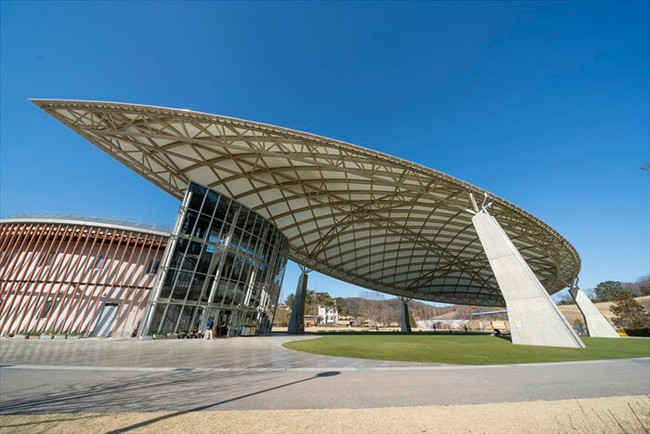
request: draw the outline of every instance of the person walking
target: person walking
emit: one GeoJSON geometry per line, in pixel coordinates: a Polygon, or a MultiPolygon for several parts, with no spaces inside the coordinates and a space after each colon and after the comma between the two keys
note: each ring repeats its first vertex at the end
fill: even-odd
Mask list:
{"type": "Polygon", "coordinates": [[[212,338],[213,332],[214,322],[212,317],[209,317],[208,321],[206,323],[206,328],[205,339],[211,340],[212,338]]]}

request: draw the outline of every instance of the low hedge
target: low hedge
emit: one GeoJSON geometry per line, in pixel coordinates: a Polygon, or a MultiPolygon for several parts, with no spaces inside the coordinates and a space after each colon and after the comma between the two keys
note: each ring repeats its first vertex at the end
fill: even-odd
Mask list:
{"type": "Polygon", "coordinates": [[[650,328],[637,328],[635,329],[627,328],[625,329],[624,329],[626,334],[629,336],[635,336],[650,337],[650,328]]]}

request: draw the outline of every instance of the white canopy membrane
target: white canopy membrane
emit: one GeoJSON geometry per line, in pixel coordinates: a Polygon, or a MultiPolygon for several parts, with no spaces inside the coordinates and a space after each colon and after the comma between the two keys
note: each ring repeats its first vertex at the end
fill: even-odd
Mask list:
{"type": "MultiPolygon", "coordinates": [[[[272,221],[289,239],[291,260],[332,277],[370,289],[403,297],[441,302],[480,305],[504,305],[504,301],[471,220],[472,214],[465,210],[473,208],[469,193],[483,198],[485,191],[453,177],[422,166],[358,146],[302,132],[244,120],[183,110],[117,103],[38,99],[34,103],[110,155],[180,200],[191,179],[236,200],[272,221]]],[[[553,229],[532,215],[490,193],[490,214],[496,218],[546,289],[551,294],[571,285],[580,270],[580,259],[575,249],[553,229]]]]}

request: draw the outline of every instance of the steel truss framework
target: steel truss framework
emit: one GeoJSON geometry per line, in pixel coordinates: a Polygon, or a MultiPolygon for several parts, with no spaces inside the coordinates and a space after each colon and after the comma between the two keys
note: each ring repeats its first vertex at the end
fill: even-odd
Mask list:
{"type": "MultiPolygon", "coordinates": [[[[291,259],[300,264],[336,278],[371,289],[404,297],[443,302],[485,305],[504,305],[504,301],[471,221],[469,192],[483,198],[484,190],[440,172],[375,151],[319,136],[260,123],[189,111],[128,104],[83,101],[33,100],[36,104],[107,153],[180,200],[190,180],[194,180],[236,200],[272,221],[289,238],[291,259]]],[[[492,205],[490,212],[498,220],[547,290],[552,294],[571,284],[580,270],[580,258],[572,245],[542,221],[499,197],[489,194],[492,205]]]]}

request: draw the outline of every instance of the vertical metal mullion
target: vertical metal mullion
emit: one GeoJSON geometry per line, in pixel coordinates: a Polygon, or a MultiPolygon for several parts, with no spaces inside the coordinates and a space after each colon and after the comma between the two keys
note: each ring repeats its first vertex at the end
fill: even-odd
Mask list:
{"type": "MultiPolygon", "coordinates": [[[[187,245],[183,253],[182,259],[180,263],[181,266],[178,270],[171,288],[169,297],[167,299],[165,308],[162,315],[163,319],[160,324],[157,331],[160,331],[161,328],[168,311],[170,303],[180,276],[183,272],[182,267],[187,257],[187,253],[194,240],[194,233],[199,222],[201,215],[200,210],[207,196],[207,190],[202,199],[201,205],[198,210],[191,209],[189,206],[191,195],[188,196],[188,200],[185,209],[186,209],[185,216],[189,212],[195,211],[197,215],[196,220],[189,234],[187,234],[187,245]]],[[[185,304],[191,288],[191,285],[193,281],[199,261],[198,260],[191,272],[185,296],[181,305],[181,314],[185,304]]],[[[177,235],[180,239],[180,234],[177,235]]],[[[175,326],[177,326],[178,320],[175,326]]]]}
{"type": "MultiPolygon", "coordinates": [[[[217,260],[216,247],[216,243],[215,243],[213,255],[206,274],[206,280],[203,285],[202,289],[195,304],[195,308],[190,321],[190,324],[194,324],[199,306],[203,305],[203,296],[207,290],[208,284],[213,273],[218,268],[221,257],[217,260]]],[[[208,245],[212,246],[210,239],[210,234],[212,231],[213,226],[215,222],[215,215],[222,199],[222,195],[216,193],[216,203],[210,217],[209,229],[206,235],[205,241],[206,249],[208,245]]],[[[211,295],[209,293],[206,305],[206,309],[212,302],[211,295]]],[[[215,193],[209,189],[205,196],[207,202],[207,198],[211,192],[215,193]]],[[[219,230],[219,234],[223,231],[223,222],[219,230]]]]}
{"type": "MultiPolygon", "coordinates": [[[[256,264],[258,264],[258,270],[260,263],[264,268],[264,270],[261,275],[257,281],[262,283],[260,287],[258,284],[258,294],[257,298],[259,301],[257,309],[261,306],[261,299],[264,292],[264,278],[268,272],[268,268],[266,264],[266,259],[262,259],[261,251],[264,245],[264,240],[268,232],[269,227],[264,220],[262,223],[262,227],[260,231],[260,235],[256,237],[257,239],[253,252],[253,256],[255,259],[256,264]]],[[[255,285],[255,281],[251,284],[255,285]]]]}
{"type": "MultiPolygon", "coordinates": [[[[208,230],[200,240],[201,247],[199,257],[191,273],[187,290],[181,306],[181,309],[174,327],[171,333],[176,333],[184,310],[187,304],[189,294],[193,285],[200,262],[203,258],[206,246],[206,236],[208,236],[211,224],[211,220],[209,223],[208,230]]],[[[202,211],[208,196],[209,191],[206,187],[206,191],[203,196],[201,204],[197,210],[193,210],[198,214],[196,220],[191,232],[184,259],[187,255],[187,251],[193,242],[196,237],[194,235],[203,215],[202,211]]],[[[201,293],[199,293],[198,302],[200,302],[201,297],[201,293]]],[[[172,289],[172,291],[170,295],[174,294],[172,289]]],[[[178,278],[180,274],[176,276],[178,278]]]]}
{"type": "MultiPolygon", "coordinates": [[[[183,310],[187,304],[189,295],[191,291],[192,286],[196,277],[197,271],[200,263],[203,258],[206,246],[204,239],[201,245],[200,253],[195,265],[191,273],[187,290],[181,306],[181,313],[178,317],[172,332],[175,333],[179,325],[183,310]]],[[[188,246],[188,250],[192,242],[198,242],[190,240],[188,246]]],[[[200,302],[200,293],[197,301],[200,302]]],[[[185,258],[187,254],[187,249],[186,251],[185,258]]],[[[197,223],[198,225],[198,218],[197,223]]]]}
{"type": "MultiPolygon", "coordinates": [[[[183,222],[187,213],[186,205],[188,204],[192,194],[188,187],[186,190],[185,195],[178,212],[173,232],[170,236],[167,247],[165,252],[160,276],[154,285],[154,288],[151,292],[150,298],[143,318],[144,323],[140,330],[139,336],[142,337],[144,333],[148,332],[150,327],[153,316],[153,306],[158,303],[158,299],[166,278],[171,260],[174,256],[178,239],[178,235],[183,222]]],[[[173,292],[173,286],[170,294],[173,292]]]]}
{"type": "MultiPolygon", "coordinates": [[[[225,262],[228,252],[228,247],[230,240],[230,233],[225,242],[220,246],[221,256],[218,264],[215,271],[214,276],[212,287],[209,294],[207,308],[211,310],[216,303],[214,299],[216,294],[216,291],[222,278],[222,273],[225,262]]],[[[226,225],[225,219],[220,229],[220,236],[223,231],[226,225]]],[[[223,302],[223,296],[221,302],[219,302],[219,306],[222,306],[223,302]]],[[[232,227],[229,229],[232,230],[232,227]]]]}
{"type": "MultiPolygon", "coordinates": [[[[182,267],[187,257],[187,253],[192,243],[191,236],[187,240],[186,238],[187,244],[186,248],[183,251],[180,262],[179,261],[180,266],[177,270],[177,272],[173,282],[171,286],[170,293],[165,302],[165,308],[163,312],[161,322],[158,327],[157,331],[159,332],[164,322],[164,319],[168,311],[176,287],[179,279],[182,273],[184,272],[182,267]]],[[[191,277],[189,282],[186,294],[187,297],[187,292],[189,292],[189,284],[191,284],[191,277]]],[[[177,238],[180,239],[180,234],[177,238]]]]}
{"type": "MultiPolygon", "coordinates": [[[[215,273],[215,278],[209,295],[207,308],[211,310],[216,303],[214,299],[216,290],[219,286],[219,282],[222,278],[222,273],[228,251],[228,248],[233,231],[233,226],[226,220],[228,213],[233,200],[228,200],[228,203],[226,207],[226,211],[223,217],[221,226],[219,230],[218,239],[225,239],[222,235],[228,224],[230,224],[228,228],[228,233],[224,242],[220,245],[221,251],[221,255],[220,262],[215,273]]],[[[218,303],[220,307],[222,307],[224,297],[222,297],[220,302],[218,303]]],[[[219,195],[219,201],[223,200],[225,196],[219,195]]],[[[215,208],[215,215],[216,213],[216,206],[215,208]]]]}
{"type": "MultiPolygon", "coordinates": [[[[270,271],[268,278],[269,298],[270,300],[275,298],[275,294],[278,292],[281,285],[276,286],[274,285],[275,275],[279,271],[280,265],[280,257],[286,245],[286,241],[283,237],[281,244],[276,246],[271,244],[271,251],[268,260],[268,264],[270,271]]],[[[278,236],[277,235],[277,229],[273,227],[274,231],[274,235],[278,236]]]]}
{"type": "MultiPolygon", "coordinates": [[[[225,246],[227,251],[226,254],[231,253],[234,255],[233,266],[228,276],[224,276],[224,280],[228,280],[229,284],[233,280],[232,277],[234,269],[234,262],[237,257],[237,253],[236,250],[231,248],[231,244],[233,235],[236,228],[236,222],[238,218],[241,207],[239,207],[236,212],[230,224],[230,228],[228,236],[228,242],[226,246],[225,246]]],[[[225,298],[228,293],[228,289],[227,287],[222,299],[221,306],[225,306],[224,303],[225,298]]],[[[234,298],[236,290],[237,289],[233,289],[233,297],[229,307],[232,308],[234,305],[234,298]]]]}

